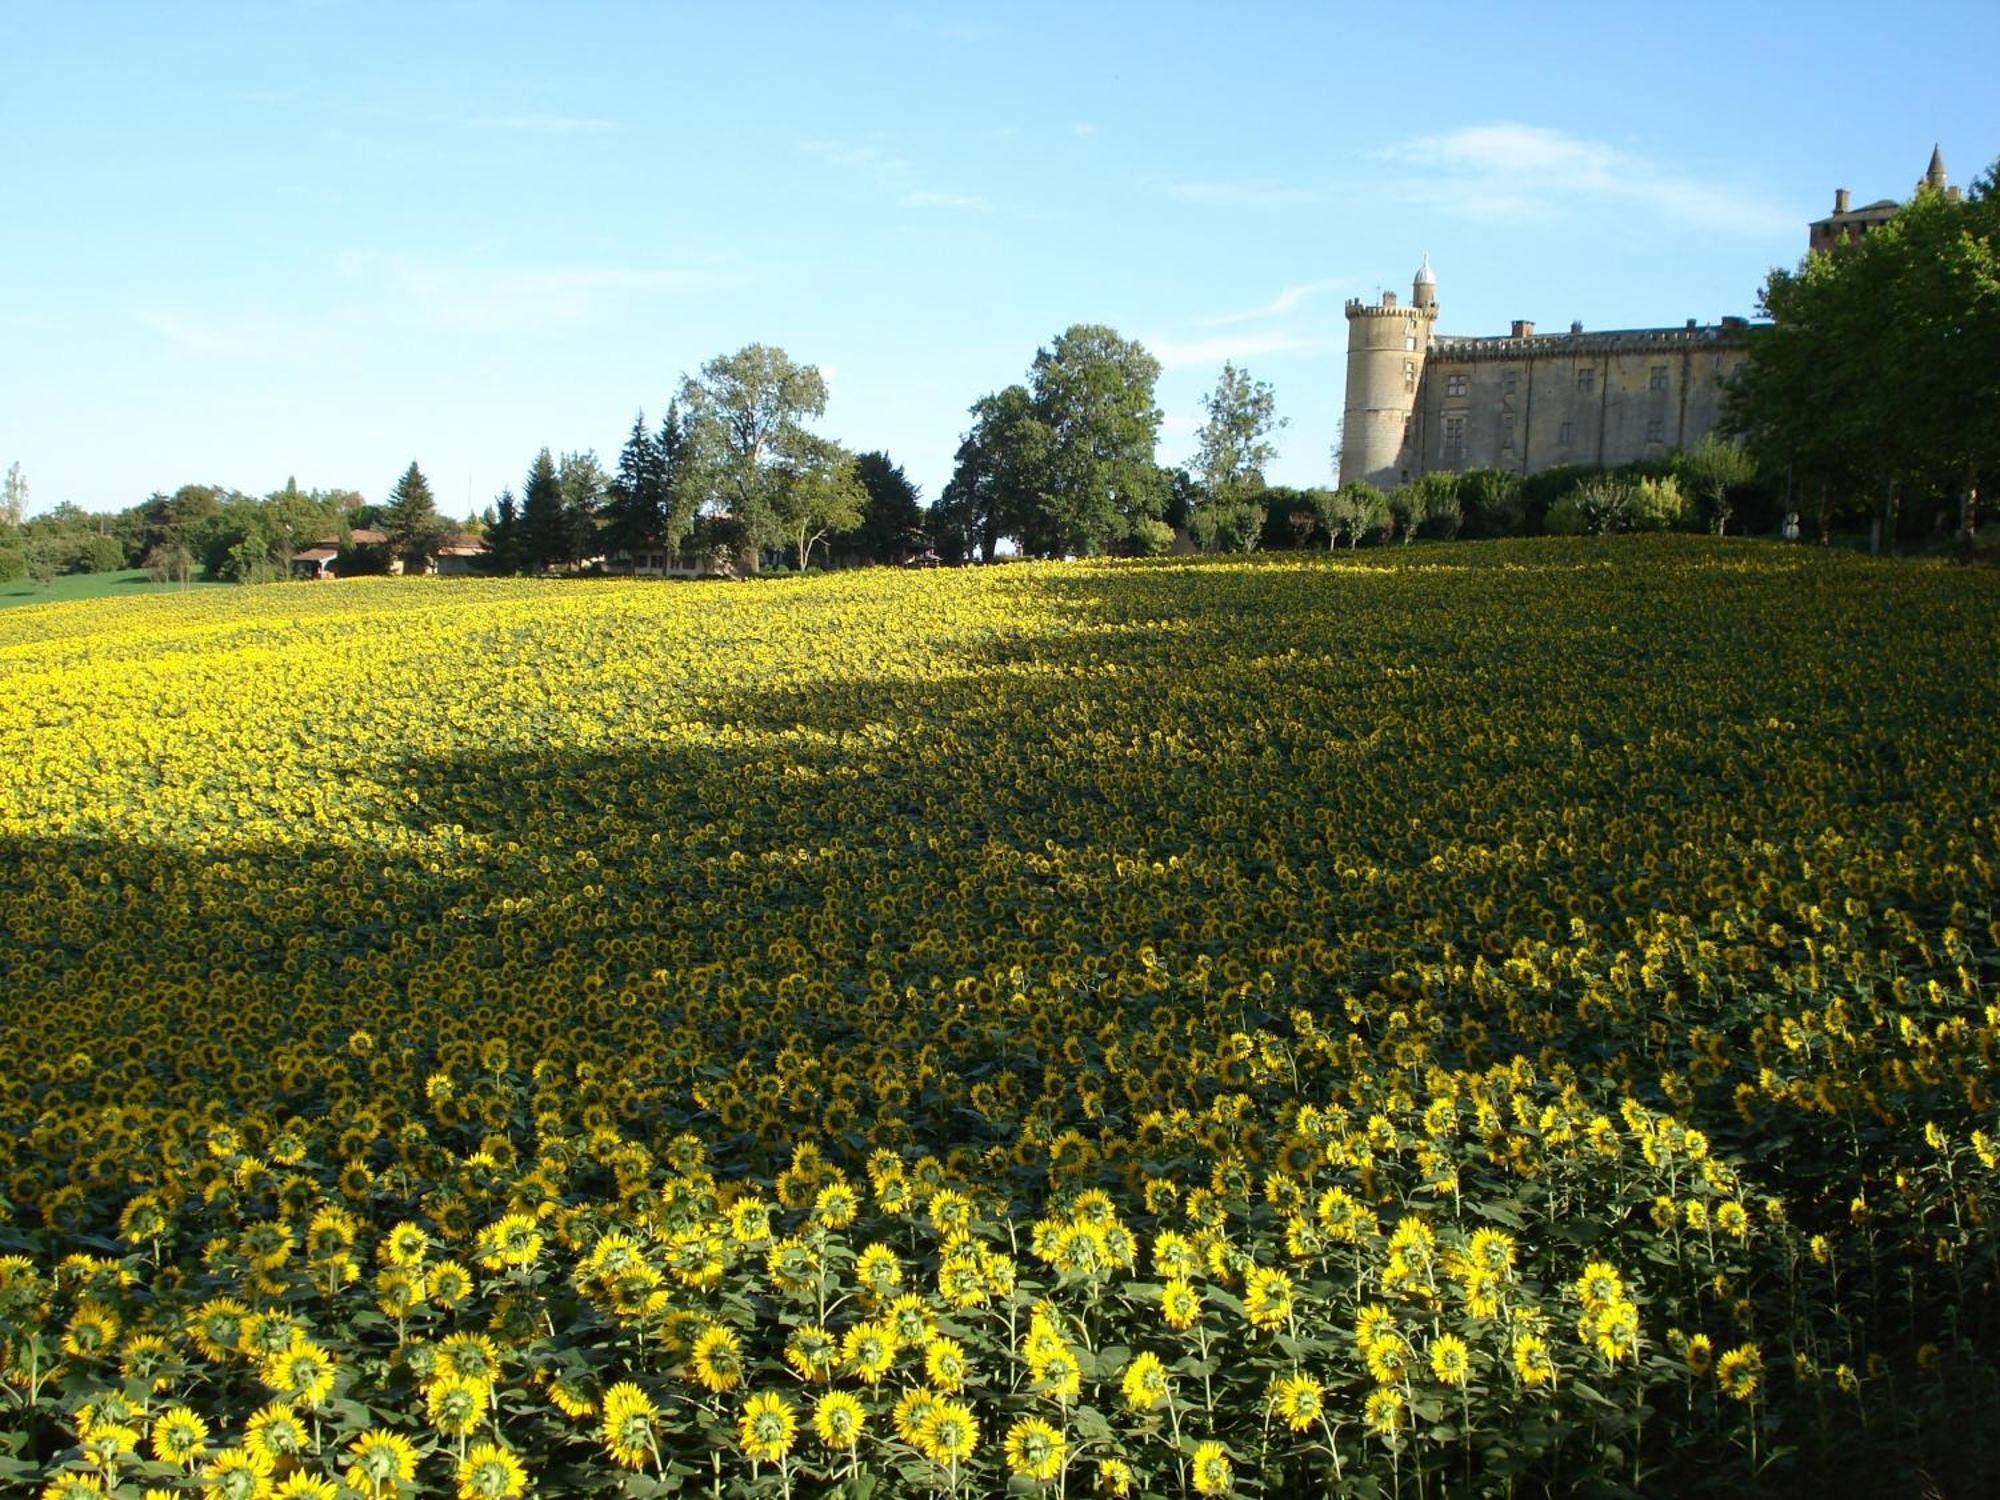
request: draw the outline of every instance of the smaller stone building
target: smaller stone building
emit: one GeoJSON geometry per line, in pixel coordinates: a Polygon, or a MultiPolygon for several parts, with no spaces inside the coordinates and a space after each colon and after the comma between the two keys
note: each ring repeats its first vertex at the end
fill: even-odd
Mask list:
{"type": "MultiPolygon", "coordinates": [[[[1808,225],[1808,253],[1830,252],[1853,242],[1890,221],[1905,205],[1890,199],[1883,199],[1853,208],[1849,189],[1836,188],[1832,214],[1808,225]]],[[[1916,192],[1938,191],[1955,200],[1960,191],[1949,185],[1940,147],[1935,146],[1926,171],[1916,185],[1916,192]]]]}

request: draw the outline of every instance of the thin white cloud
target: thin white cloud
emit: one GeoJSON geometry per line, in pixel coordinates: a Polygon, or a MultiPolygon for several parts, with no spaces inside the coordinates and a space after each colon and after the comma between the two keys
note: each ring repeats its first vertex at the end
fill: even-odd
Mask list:
{"type": "Polygon", "coordinates": [[[903,207],[934,207],[981,211],[988,211],[991,207],[990,201],[981,195],[917,190],[904,193],[899,202],[903,207]]]}
{"type": "Polygon", "coordinates": [[[1313,202],[1320,196],[1315,190],[1288,185],[1267,177],[1236,180],[1177,180],[1166,183],[1168,193],[1183,201],[1198,204],[1261,207],[1281,207],[1313,202]]]}
{"type": "Polygon", "coordinates": [[[580,266],[505,267],[447,264],[359,251],[337,259],[340,275],[404,305],[424,322],[482,333],[528,333],[594,321],[646,297],[710,289],[734,283],[738,278],[706,267],[602,267],[580,266]]]}
{"type": "Polygon", "coordinates": [[[142,310],[135,315],[139,323],[186,353],[215,358],[254,358],[268,352],[272,346],[267,333],[257,329],[229,326],[165,310],[142,310]]]}
{"type": "Polygon", "coordinates": [[[521,114],[475,117],[466,122],[475,128],[491,130],[552,134],[601,133],[617,130],[617,122],[605,118],[573,116],[560,114],[521,114]]]}
{"type": "Polygon", "coordinates": [[[1070,126],[1072,134],[1080,138],[1089,138],[1098,134],[1098,127],[1095,123],[1087,121],[1076,121],[1070,126]]]}
{"type": "Polygon", "coordinates": [[[1306,335],[1284,330],[1266,330],[1233,333],[1190,339],[1152,337],[1144,340],[1145,347],[1168,369],[1208,365],[1266,355],[1283,355],[1324,349],[1336,343],[1331,336],[1306,335]]]}
{"type": "Polygon", "coordinates": [[[1412,138],[1371,154],[1406,169],[1390,187],[1401,198],[1488,221],[1527,222],[1565,217],[1586,206],[1639,210],[1665,221],[1718,232],[1758,236],[1793,232],[1793,215],[1782,206],[1727,182],[1705,181],[1617,146],[1545,127],[1502,121],[1412,138]]]}
{"type": "Polygon", "coordinates": [[[1343,282],[1335,278],[1285,286],[1270,302],[1253,308],[1199,319],[1198,327],[1223,327],[1280,316],[1292,312],[1309,299],[1342,286],[1343,282]]]}
{"type": "Polygon", "coordinates": [[[800,149],[833,167],[866,177],[877,191],[894,197],[899,207],[988,212],[993,205],[981,194],[920,187],[915,169],[908,159],[882,147],[821,140],[802,141],[800,149]]]}

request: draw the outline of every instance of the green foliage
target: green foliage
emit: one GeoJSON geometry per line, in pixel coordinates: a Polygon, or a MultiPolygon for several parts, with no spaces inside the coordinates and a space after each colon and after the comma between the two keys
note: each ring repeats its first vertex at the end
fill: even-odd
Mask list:
{"type": "Polygon", "coordinates": [[[1733,515],[1732,491],[1754,480],[1757,466],[1745,448],[1716,434],[1705,434],[1693,449],[1673,455],[1673,472],[1685,494],[1692,499],[1696,508],[1693,521],[1716,535],[1724,534],[1733,515]]]}
{"type": "Polygon", "coordinates": [[[870,495],[857,470],[853,454],[831,440],[808,435],[798,443],[773,492],[775,522],[785,528],[798,570],[808,568],[814,548],[830,534],[854,529],[862,523],[870,495]]]}
{"type": "Polygon", "coordinates": [[[520,547],[524,568],[538,574],[569,560],[573,535],[554,458],[547,447],[540,448],[524,481],[519,514],[520,547]]]}
{"type": "Polygon", "coordinates": [[[1287,424],[1276,416],[1274,389],[1226,362],[1214,390],[1203,399],[1207,420],[1198,433],[1194,472],[1200,488],[1188,523],[1191,536],[1204,551],[1250,552],[1261,540],[1265,525],[1264,470],[1277,452],[1269,437],[1287,424]]]}
{"type": "Polygon", "coordinates": [[[485,564],[488,570],[502,576],[513,576],[525,572],[527,565],[526,544],[521,525],[519,506],[511,489],[505,489],[496,499],[494,521],[487,534],[488,550],[485,564]]]}
{"type": "Polygon", "coordinates": [[[801,482],[824,490],[823,457],[807,425],[823,416],[827,402],[826,383],[816,367],[795,362],[783,349],[755,344],[705,363],[698,376],[683,380],[680,402],[685,412],[685,463],[688,482],[700,508],[731,514],[742,536],[740,563],[754,571],[763,552],[798,542],[800,521],[817,503],[789,491],[801,482]]]}
{"type": "Polygon", "coordinates": [[[1168,488],[1153,458],[1161,415],[1153,396],[1161,366],[1142,346],[1103,325],[1074,324],[1034,358],[1030,380],[1035,421],[1048,432],[1039,501],[1048,529],[1045,550],[1088,557],[1107,553],[1138,534],[1138,522],[1162,517],[1168,488]]]}
{"type": "Polygon", "coordinates": [[[1927,189],[1891,221],[1834,253],[1813,255],[1797,270],[1774,269],[1767,281],[1760,306],[1772,323],[1754,331],[1747,362],[1730,389],[1725,421],[1765,469],[1793,472],[1818,513],[1822,535],[1834,519],[1871,512],[1880,494],[1940,489],[1960,497],[1960,531],[1969,539],[1981,478],[2000,472],[2000,369],[1991,353],[2000,346],[2000,202],[1981,190],[1959,202],[1927,189]]]}
{"type": "Polygon", "coordinates": [[[0,478],[0,534],[18,527],[26,514],[30,495],[29,485],[18,461],[10,463],[3,480],[0,478]]]}
{"type": "Polygon", "coordinates": [[[1028,387],[1016,384],[976,401],[970,409],[974,422],[957,449],[953,476],[931,513],[930,526],[943,554],[954,559],[975,555],[990,563],[1001,537],[1013,537],[1029,555],[1056,555],[1061,546],[1042,504],[1051,434],[1036,412],[1028,387]]]}
{"type": "Polygon", "coordinates": [[[832,551],[877,564],[895,564],[924,549],[925,512],[918,487],[908,479],[900,465],[894,464],[884,452],[876,451],[860,455],[855,461],[856,473],[867,495],[859,525],[830,539],[832,551]]]}
{"type": "Polygon", "coordinates": [[[1312,490],[1329,549],[1344,537],[1350,549],[1383,536],[1395,522],[1389,495],[1365,481],[1357,481],[1337,490],[1312,490]]]}
{"type": "Polygon", "coordinates": [[[1558,499],[1546,515],[1546,528],[1551,535],[1592,535],[1669,529],[1683,517],[1685,506],[1677,481],[1672,477],[1631,476],[1609,471],[1587,477],[1558,499]]]}
{"type": "Polygon", "coordinates": [[[1521,534],[1527,518],[1522,476],[1511,471],[1483,468],[1469,470],[1458,476],[1456,495],[1462,514],[1461,536],[1471,539],[1496,538],[1521,534]]]}
{"type": "Polygon", "coordinates": [[[563,562],[576,563],[600,555],[603,545],[600,534],[600,515],[612,485],[593,450],[565,452],[557,464],[557,486],[561,498],[563,562]]]}
{"type": "Polygon", "coordinates": [[[413,572],[422,570],[449,530],[438,511],[430,484],[414,459],[391,489],[383,510],[381,524],[391,554],[402,560],[406,569],[413,572]]]}

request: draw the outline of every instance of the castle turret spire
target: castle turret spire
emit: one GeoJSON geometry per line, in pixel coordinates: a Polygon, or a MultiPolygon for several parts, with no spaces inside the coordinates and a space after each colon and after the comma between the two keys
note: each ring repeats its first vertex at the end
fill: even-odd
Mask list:
{"type": "Polygon", "coordinates": [[[1421,265],[1414,277],[1412,299],[1413,305],[1422,308],[1436,306],[1436,277],[1431,267],[1426,251],[1421,265]]]}
{"type": "Polygon", "coordinates": [[[1940,191],[1946,190],[1947,182],[1946,170],[1941,153],[1941,145],[1935,145],[1921,186],[1940,191]]]}

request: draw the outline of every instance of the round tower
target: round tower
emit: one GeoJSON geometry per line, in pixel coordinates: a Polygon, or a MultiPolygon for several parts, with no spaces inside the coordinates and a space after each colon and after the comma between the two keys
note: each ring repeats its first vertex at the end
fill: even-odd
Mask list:
{"type": "Polygon", "coordinates": [[[1367,482],[1386,489],[1414,475],[1413,422],[1424,363],[1437,319],[1436,280],[1426,256],[1414,279],[1410,306],[1401,306],[1393,293],[1383,292],[1379,304],[1352,299],[1346,303],[1349,337],[1339,483],[1367,482]]]}

